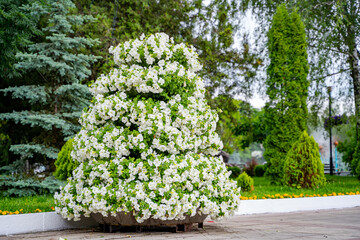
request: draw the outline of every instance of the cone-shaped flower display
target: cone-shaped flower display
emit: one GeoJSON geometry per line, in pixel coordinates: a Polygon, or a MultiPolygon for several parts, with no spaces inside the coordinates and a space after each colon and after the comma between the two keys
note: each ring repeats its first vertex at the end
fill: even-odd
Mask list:
{"type": "Polygon", "coordinates": [[[71,155],[80,165],[73,171],[73,176],[55,197],[56,211],[66,218],[78,220],[81,215],[89,216],[93,213],[100,213],[104,216],[114,216],[120,212],[133,214],[139,223],[149,219],[170,220],[181,220],[188,216],[208,214],[213,218],[228,217],[239,207],[240,194],[235,182],[228,179],[230,174],[226,169],[220,157],[216,157],[223,144],[215,131],[218,118],[216,113],[208,106],[204,98],[205,89],[202,79],[195,74],[201,67],[194,48],[181,44],[176,44],[164,32],[126,42],[110,49],[118,68],[113,69],[109,74],[100,76],[91,88],[94,97],[92,105],[84,111],[80,120],[83,129],[74,137],[74,149],[71,155]]]}

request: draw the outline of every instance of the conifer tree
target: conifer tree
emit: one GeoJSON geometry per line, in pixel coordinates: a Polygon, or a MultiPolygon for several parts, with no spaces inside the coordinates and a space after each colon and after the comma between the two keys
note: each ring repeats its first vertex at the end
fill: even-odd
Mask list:
{"type": "Polygon", "coordinates": [[[269,99],[265,106],[265,116],[267,136],[265,142],[265,151],[264,156],[268,163],[267,174],[271,176],[273,183],[281,181],[283,171],[283,166],[287,152],[300,135],[306,128],[306,121],[308,113],[306,102],[308,94],[309,81],[307,80],[308,68],[305,33],[304,26],[299,15],[295,12],[289,13],[284,4],[278,7],[273,19],[268,36],[268,45],[270,57],[270,64],[267,70],[267,76],[266,84],[267,88],[266,92],[269,99]]]}
{"type": "Polygon", "coordinates": [[[310,137],[305,130],[297,142],[295,142],[287,154],[284,166],[284,182],[288,185],[293,187],[304,188],[312,188],[321,186],[326,184],[326,179],[324,173],[324,167],[322,163],[320,158],[319,149],[318,145],[312,136],[310,137]]]}
{"type": "Polygon", "coordinates": [[[1,86],[6,82],[7,78],[11,78],[17,75],[14,66],[16,59],[15,54],[32,42],[29,41],[33,35],[39,32],[36,26],[35,17],[27,14],[21,6],[29,2],[28,0],[0,0],[0,71],[1,86]]]}
{"type": "Polygon", "coordinates": [[[70,10],[76,7],[70,0],[58,0],[41,2],[35,1],[23,7],[32,16],[36,15],[41,16],[41,21],[47,24],[41,29],[45,37],[37,42],[27,47],[27,51],[16,55],[17,59],[16,68],[32,80],[22,83],[25,85],[9,87],[0,91],[6,94],[10,94],[13,99],[20,99],[26,102],[24,110],[0,114],[0,119],[11,120],[19,124],[29,126],[33,137],[17,143],[11,146],[10,151],[20,155],[22,159],[33,159],[30,163],[38,161],[35,157],[47,160],[53,168],[53,162],[65,140],[74,135],[80,128],[77,122],[82,109],[88,105],[90,96],[87,86],[80,84],[91,72],[88,67],[98,59],[94,56],[82,54],[80,50],[93,46],[97,40],[74,36],[73,26],[81,25],[86,21],[94,20],[89,16],[72,15],[70,10]]]}

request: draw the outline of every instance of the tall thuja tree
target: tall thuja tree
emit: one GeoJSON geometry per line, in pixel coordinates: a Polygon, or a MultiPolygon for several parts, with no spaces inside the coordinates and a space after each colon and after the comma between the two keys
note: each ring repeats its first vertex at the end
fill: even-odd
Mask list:
{"type": "Polygon", "coordinates": [[[300,135],[306,128],[306,121],[308,113],[306,102],[308,94],[309,81],[307,80],[308,68],[306,46],[307,48],[304,26],[299,16],[296,12],[289,13],[284,4],[278,7],[273,19],[268,35],[268,43],[270,64],[267,70],[268,75],[266,81],[267,90],[266,90],[269,100],[265,106],[265,116],[267,136],[265,142],[265,152],[264,157],[270,165],[267,170],[267,174],[271,176],[274,183],[281,180],[283,172],[283,166],[287,152],[300,135]]]}
{"type": "Polygon", "coordinates": [[[11,146],[10,151],[20,155],[22,159],[31,159],[30,163],[45,159],[53,171],[53,162],[65,140],[74,135],[80,128],[77,122],[82,109],[89,104],[90,94],[86,85],[80,83],[88,77],[91,72],[88,67],[98,58],[93,55],[86,55],[82,53],[82,49],[93,46],[97,40],[74,36],[73,26],[82,24],[88,20],[94,19],[88,16],[72,15],[71,10],[76,6],[69,0],[58,0],[44,3],[37,2],[24,6],[24,9],[34,16],[41,15],[40,21],[47,24],[42,30],[45,37],[38,42],[28,46],[27,52],[16,54],[18,61],[14,66],[32,78],[23,85],[10,87],[2,90],[5,94],[11,94],[11,98],[25,100],[27,108],[20,111],[0,114],[1,119],[13,120],[17,124],[29,126],[30,137],[11,146]]]}

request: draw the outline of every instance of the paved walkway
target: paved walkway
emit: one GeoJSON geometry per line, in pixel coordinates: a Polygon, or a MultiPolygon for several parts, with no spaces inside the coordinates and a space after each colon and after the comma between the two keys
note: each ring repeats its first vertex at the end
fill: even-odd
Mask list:
{"type": "Polygon", "coordinates": [[[135,239],[191,239],[195,240],[230,239],[331,239],[356,239],[360,240],[360,206],[354,208],[350,208],[331,210],[325,210],[289,213],[264,214],[246,215],[239,215],[225,221],[213,222],[207,219],[204,223],[204,229],[200,229],[194,228],[191,232],[177,233],[173,233],[164,231],[140,232],[128,232],[102,233],[97,229],[56,231],[17,235],[4,237],[0,237],[0,240],[11,239],[48,240],[52,239],[57,240],[61,238],[70,240],[74,239],[107,239],[126,239],[130,238],[135,239]]]}

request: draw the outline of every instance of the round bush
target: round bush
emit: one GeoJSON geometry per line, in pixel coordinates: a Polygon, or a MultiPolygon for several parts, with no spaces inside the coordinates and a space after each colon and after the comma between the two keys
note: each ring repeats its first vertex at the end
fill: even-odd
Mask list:
{"type": "Polygon", "coordinates": [[[287,185],[298,188],[313,188],[325,185],[326,183],[326,179],[324,175],[324,167],[320,159],[319,149],[318,145],[312,136],[311,137],[304,131],[299,140],[295,142],[287,154],[284,166],[284,176],[283,180],[287,185]]]}
{"type": "Polygon", "coordinates": [[[248,192],[253,190],[254,188],[254,181],[246,172],[242,172],[244,173],[240,174],[236,180],[239,188],[240,187],[241,187],[241,191],[245,191],[248,192]]]}
{"type": "Polygon", "coordinates": [[[229,217],[239,207],[239,191],[234,181],[229,180],[229,173],[220,157],[216,157],[223,145],[216,131],[217,113],[209,108],[205,99],[205,90],[203,80],[194,73],[201,69],[195,49],[184,44],[177,44],[165,34],[160,33],[125,42],[110,48],[117,66],[107,75],[100,76],[90,89],[94,97],[92,105],[84,111],[80,119],[82,129],[74,138],[74,149],[71,154],[72,158],[81,164],[74,170],[74,175],[55,197],[56,211],[66,218],[78,220],[82,214],[89,217],[91,213],[100,213],[105,217],[119,213],[132,213],[140,224],[149,218],[163,220],[182,220],[189,216],[208,214],[213,218],[229,217]]]}
{"type": "Polygon", "coordinates": [[[54,173],[54,175],[57,179],[64,180],[73,175],[72,174],[73,170],[79,165],[78,162],[73,160],[71,156],[71,153],[73,149],[73,139],[70,139],[65,143],[61,149],[61,151],[59,152],[57,160],[55,162],[56,169],[54,173]]]}
{"type": "Polygon", "coordinates": [[[264,176],[266,170],[266,166],[264,165],[257,165],[254,170],[255,174],[256,177],[260,177],[264,176]]]}
{"type": "Polygon", "coordinates": [[[239,167],[235,166],[230,166],[226,168],[228,169],[226,170],[231,171],[230,179],[235,179],[240,175],[241,171],[241,169],[239,167]]]}

